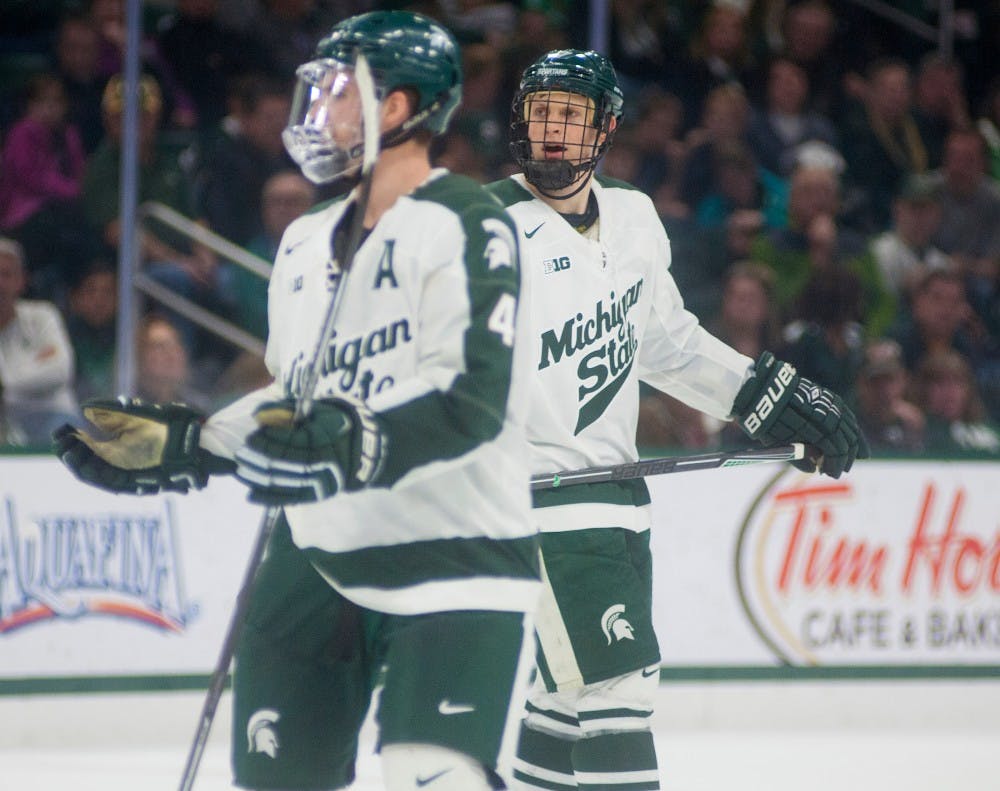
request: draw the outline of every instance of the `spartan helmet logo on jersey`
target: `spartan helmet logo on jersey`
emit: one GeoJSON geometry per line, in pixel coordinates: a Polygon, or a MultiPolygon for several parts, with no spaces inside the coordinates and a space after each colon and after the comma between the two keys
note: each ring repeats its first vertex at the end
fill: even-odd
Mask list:
{"type": "Polygon", "coordinates": [[[373,74],[377,100],[397,89],[405,89],[413,99],[412,114],[402,125],[381,134],[380,148],[398,145],[422,128],[436,135],[444,132],[461,98],[462,73],[459,47],[450,33],[435,22],[418,14],[401,11],[377,11],[349,18],[337,25],[317,46],[314,59],[300,66],[288,125],[282,134],[285,147],[307,178],[318,184],[358,175],[364,150],[360,90],[353,71],[359,54],[363,54],[373,74]]]}
{"type": "Polygon", "coordinates": [[[280,745],[274,726],[280,718],[280,714],[276,710],[266,709],[260,709],[250,717],[247,727],[248,753],[264,753],[274,760],[280,745]]]}
{"type": "Polygon", "coordinates": [[[512,155],[527,179],[539,192],[549,197],[570,197],[580,191],[610,145],[616,128],[622,116],[624,99],[613,67],[608,59],[595,51],[557,50],[546,54],[526,69],[512,104],[511,135],[510,147],[512,155]],[[571,192],[562,192],[574,184],[578,185],[571,192]]]}
{"type": "Polygon", "coordinates": [[[482,220],[482,228],[489,238],[484,251],[484,255],[489,271],[503,267],[513,267],[515,262],[513,252],[517,249],[516,238],[507,225],[498,219],[492,218],[482,220]]]}
{"type": "Polygon", "coordinates": [[[615,604],[608,608],[601,617],[601,626],[609,646],[613,641],[617,642],[625,639],[634,640],[634,631],[632,625],[624,618],[625,604],[615,604]]]}

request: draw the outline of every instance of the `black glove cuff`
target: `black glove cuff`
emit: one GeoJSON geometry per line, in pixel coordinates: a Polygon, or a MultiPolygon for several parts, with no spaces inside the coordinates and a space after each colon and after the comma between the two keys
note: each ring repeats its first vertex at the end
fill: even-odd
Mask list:
{"type": "Polygon", "coordinates": [[[384,467],[385,454],[388,447],[388,441],[383,421],[363,403],[348,402],[342,399],[328,399],[329,403],[334,404],[348,414],[352,423],[351,440],[351,465],[348,471],[349,487],[353,489],[368,487],[376,483],[384,467]]]}
{"type": "Polygon", "coordinates": [[[795,368],[790,363],[778,361],[771,352],[764,351],[761,355],[754,367],[752,375],[743,385],[734,400],[732,413],[742,429],[748,436],[761,441],[767,441],[767,434],[796,390],[799,378],[795,368]]]}

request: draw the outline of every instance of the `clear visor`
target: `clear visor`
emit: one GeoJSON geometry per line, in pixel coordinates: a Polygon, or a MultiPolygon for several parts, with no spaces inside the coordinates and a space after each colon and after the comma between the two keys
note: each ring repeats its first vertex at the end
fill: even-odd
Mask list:
{"type": "Polygon", "coordinates": [[[299,67],[288,125],[282,135],[286,149],[308,179],[318,184],[326,183],[342,176],[353,176],[360,168],[364,147],[364,137],[361,96],[352,66],[329,59],[310,61],[299,67]]]}

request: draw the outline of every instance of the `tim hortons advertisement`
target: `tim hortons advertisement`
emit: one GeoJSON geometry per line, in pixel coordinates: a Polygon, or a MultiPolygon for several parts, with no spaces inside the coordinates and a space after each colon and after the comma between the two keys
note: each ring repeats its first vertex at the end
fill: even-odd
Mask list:
{"type": "MultiPolygon", "coordinates": [[[[786,465],[774,464],[657,476],[648,479],[653,498],[654,622],[666,667],[843,666],[1000,665],[1000,465],[986,462],[865,462],[839,480],[805,475],[786,465]]],[[[207,489],[192,494],[139,497],[110,495],[79,483],[53,457],[0,456],[0,679],[201,674],[211,672],[231,615],[249,551],[260,527],[262,509],[246,502],[243,487],[232,479],[215,479],[207,489]]]]}
{"type": "Polygon", "coordinates": [[[206,672],[212,666],[228,622],[251,543],[260,523],[260,509],[245,503],[237,483],[221,480],[194,494],[142,497],[110,495],[77,482],[54,458],[0,457],[0,657],[0,678],[206,672]]]}
{"type": "Polygon", "coordinates": [[[659,565],[660,574],[675,574],[684,564],[703,570],[700,583],[687,574],[680,580],[657,582],[658,633],[664,646],[665,664],[759,664],[761,660],[788,665],[995,665],[1000,663],[1000,490],[996,464],[952,462],[863,462],[838,481],[786,468],[777,474],[747,470],[692,473],[680,489],[676,480],[655,482],[656,531],[697,534],[657,536],[656,552],[680,554],[659,565]],[[670,504],[701,502],[700,516],[687,506],[679,509],[683,524],[671,512],[670,504]],[[700,647],[674,650],[689,639],[700,647]],[[689,628],[700,618],[711,623],[689,628]]]}

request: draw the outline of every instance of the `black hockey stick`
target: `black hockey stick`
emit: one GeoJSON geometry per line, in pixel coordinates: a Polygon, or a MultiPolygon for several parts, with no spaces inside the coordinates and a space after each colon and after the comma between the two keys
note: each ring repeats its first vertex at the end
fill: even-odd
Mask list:
{"type": "MultiPolygon", "coordinates": [[[[299,421],[310,414],[320,374],[320,362],[334,334],[334,326],[341,302],[348,271],[362,239],[363,223],[370,195],[372,176],[379,149],[379,113],[373,78],[366,58],[359,51],[354,70],[361,98],[364,138],[364,147],[360,181],[357,188],[356,203],[339,273],[331,281],[331,294],[319,337],[296,404],[295,420],[299,421]]],[[[282,513],[281,507],[269,506],[266,511],[253,546],[219,656],[211,677],[199,720],[179,786],[179,791],[191,791],[221,697],[224,691],[230,668],[246,618],[257,572],[270,539],[282,513]]]]}
{"type": "Polygon", "coordinates": [[[635,479],[648,476],[699,470],[750,465],[754,464],[800,460],[807,457],[811,459],[819,459],[819,452],[800,443],[766,448],[754,448],[736,451],[721,451],[710,453],[651,459],[611,466],[586,468],[532,476],[531,490],[553,489],[582,484],[635,479]]]}

